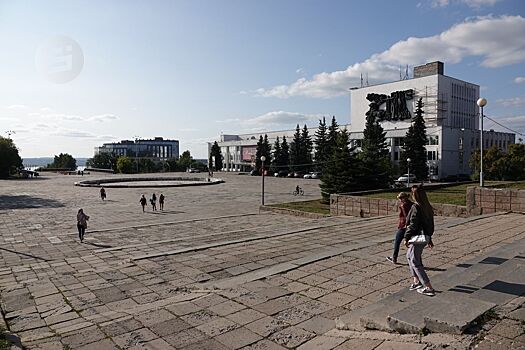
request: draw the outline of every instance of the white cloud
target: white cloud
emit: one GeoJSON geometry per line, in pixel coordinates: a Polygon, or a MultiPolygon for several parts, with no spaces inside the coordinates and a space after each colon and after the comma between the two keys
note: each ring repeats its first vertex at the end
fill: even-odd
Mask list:
{"type": "Polygon", "coordinates": [[[493,6],[493,5],[502,0],[461,0],[461,2],[472,8],[479,8],[485,6],[493,6]]]}
{"type": "Polygon", "coordinates": [[[95,134],[81,130],[70,129],[64,128],[60,128],[49,134],[52,136],[58,136],[72,138],[98,138],[95,134]]]}
{"type": "Polygon", "coordinates": [[[261,88],[256,90],[255,94],[259,96],[285,98],[296,96],[302,96],[318,98],[328,98],[348,94],[348,88],[360,85],[360,77],[362,73],[368,73],[369,83],[374,84],[397,79],[399,75],[399,67],[407,64],[412,66],[438,60],[448,63],[458,63],[467,57],[481,57],[481,66],[494,68],[519,63],[525,61],[525,18],[518,16],[506,16],[496,17],[489,16],[468,19],[435,36],[419,38],[412,37],[394,44],[388,49],[383,52],[374,54],[363,62],[355,63],[344,70],[332,72],[325,72],[314,75],[311,79],[302,78],[288,85],[279,85],[267,89],[261,88]]]}
{"type": "Polygon", "coordinates": [[[525,83],[525,77],[517,77],[514,79],[514,83],[518,84],[525,83]]]}
{"type": "MultiPolygon", "coordinates": [[[[457,1],[452,1],[454,3],[467,5],[468,7],[475,8],[480,8],[484,6],[493,6],[493,5],[502,0],[455,0],[457,1]]],[[[445,7],[451,4],[450,0],[432,0],[431,2],[431,6],[435,8],[436,7],[445,7]]]]}
{"type": "Polygon", "coordinates": [[[302,68],[297,68],[295,72],[300,75],[304,75],[305,74],[305,70],[302,68]]]}
{"type": "Polygon", "coordinates": [[[505,99],[499,99],[496,101],[497,103],[502,105],[505,107],[525,107],[525,96],[520,96],[522,97],[516,97],[505,99]]]}
{"type": "Polygon", "coordinates": [[[449,5],[449,0],[433,0],[431,4],[432,7],[444,7],[449,5]]]}
{"type": "Polygon", "coordinates": [[[90,121],[103,122],[111,121],[120,119],[119,117],[112,114],[104,114],[100,115],[97,115],[85,118],[86,121],[90,121]]]}
{"type": "Polygon", "coordinates": [[[27,106],[18,104],[13,105],[7,106],[7,109],[12,110],[24,110],[28,108],[27,106]]]}
{"type": "MultiPolygon", "coordinates": [[[[323,114],[306,114],[294,112],[278,111],[272,111],[258,116],[245,119],[235,118],[218,121],[218,123],[227,123],[236,124],[244,130],[247,130],[255,132],[274,129],[277,128],[293,128],[298,124],[302,125],[315,123],[317,125],[319,119],[322,119],[323,114]]],[[[327,113],[323,116],[329,115],[327,113]]]]}

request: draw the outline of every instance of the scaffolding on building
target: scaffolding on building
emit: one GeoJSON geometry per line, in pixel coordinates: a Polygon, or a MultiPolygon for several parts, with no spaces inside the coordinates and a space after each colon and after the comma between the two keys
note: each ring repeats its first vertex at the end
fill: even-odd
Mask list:
{"type": "Polygon", "coordinates": [[[438,94],[438,90],[437,86],[426,86],[421,89],[414,89],[415,91],[414,97],[416,102],[421,97],[424,105],[425,119],[426,123],[432,124],[438,126],[442,125],[443,119],[446,119],[446,115],[448,102],[448,93],[443,92],[438,94]]]}

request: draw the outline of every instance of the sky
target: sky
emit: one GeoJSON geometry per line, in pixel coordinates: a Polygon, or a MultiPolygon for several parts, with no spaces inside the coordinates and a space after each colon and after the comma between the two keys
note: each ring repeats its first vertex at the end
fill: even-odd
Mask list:
{"type": "MultiPolygon", "coordinates": [[[[65,153],[78,157],[92,157],[96,146],[125,139],[163,137],[180,141],[180,151],[189,150],[194,158],[207,158],[207,142],[219,141],[220,135],[292,129],[298,124],[316,127],[321,116],[335,116],[340,124],[350,123],[349,88],[360,85],[361,73],[373,84],[398,80],[400,67],[414,66],[437,60],[445,62],[445,75],[480,85],[480,94],[488,100],[484,113],[502,125],[525,135],[525,0],[434,0],[404,1],[268,0],[188,0],[152,1],[116,0],[13,1],[0,0],[0,136],[12,138],[23,157],[45,157],[65,153]],[[69,51],[65,60],[56,61],[57,42],[69,51]],[[69,69],[62,75],[64,63],[69,69]]],[[[487,119],[484,127],[505,131],[497,124],[487,119]]]]}

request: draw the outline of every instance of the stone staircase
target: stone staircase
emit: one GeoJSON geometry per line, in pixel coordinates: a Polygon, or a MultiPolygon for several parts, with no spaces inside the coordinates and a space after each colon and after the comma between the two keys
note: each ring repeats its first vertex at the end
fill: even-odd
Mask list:
{"type": "Polygon", "coordinates": [[[407,288],[363,308],[354,310],[339,317],[336,321],[336,328],[355,330],[371,329],[391,332],[408,333],[420,333],[424,328],[431,332],[461,334],[482,315],[496,306],[505,304],[511,300],[525,294],[525,241],[518,241],[503,246],[489,253],[458,265],[436,276],[432,276],[432,283],[437,292],[435,297],[424,296],[407,288]]]}

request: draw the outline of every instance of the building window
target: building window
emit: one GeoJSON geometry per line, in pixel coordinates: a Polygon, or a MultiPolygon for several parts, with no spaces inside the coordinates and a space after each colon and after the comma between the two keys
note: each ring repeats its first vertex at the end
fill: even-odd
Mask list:
{"type": "Polygon", "coordinates": [[[399,153],[398,151],[394,151],[394,161],[398,161],[399,159],[399,153]]]}
{"type": "Polygon", "coordinates": [[[438,145],[439,143],[439,136],[437,135],[432,135],[427,138],[427,144],[430,145],[438,145]]]}

